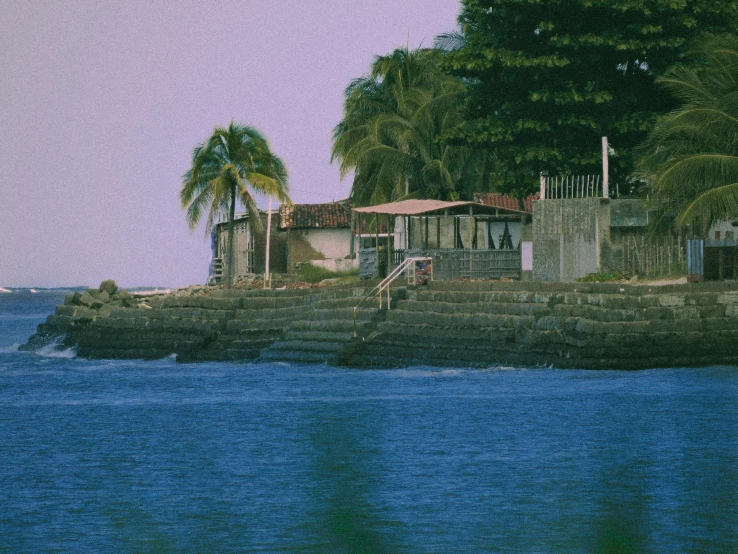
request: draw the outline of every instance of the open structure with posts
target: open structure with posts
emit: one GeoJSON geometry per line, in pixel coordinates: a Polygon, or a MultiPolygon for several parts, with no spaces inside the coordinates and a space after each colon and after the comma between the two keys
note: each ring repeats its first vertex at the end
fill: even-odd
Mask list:
{"type": "Polygon", "coordinates": [[[386,277],[407,258],[429,257],[433,259],[434,279],[439,280],[464,278],[479,279],[521,278],[521,253],[527,240],[529,213],[522,209],[485,205],[478,202],[449,202],[434,200],[405,200],[397,202],[355,209],[355,232],[359,237],[360,274],[364,277],[386,277]]]}

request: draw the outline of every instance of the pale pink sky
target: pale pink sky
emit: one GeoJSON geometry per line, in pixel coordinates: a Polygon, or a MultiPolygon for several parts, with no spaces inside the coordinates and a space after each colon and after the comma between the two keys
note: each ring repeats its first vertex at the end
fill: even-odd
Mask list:
{"type": "Polygon", "coordinates": [[[454,0],[372,0],[362,3],[345,0],[316,0],[312,2],[265,0],[191,2],[187,1],[9,0],[0,12],[0,108],[0,287],[96,285],[105,278],[113,278],[122,286],[178,286],[205,282],[210,253],[202,228],[190,233],[178,200],[182,174],[187,170],[192,148],[209,136],[216,125],[227,125],[232,119],[261,128],[289,168],[293,201],[316,204],[348,196],[350,178],[340,182],[337,166],[330,164],[331,130],[341,117],[343,91],[350,80],[367,72],[374,57],[408,44],[431,46],[435,35],[455,29],[460,3],[454,0]]]}

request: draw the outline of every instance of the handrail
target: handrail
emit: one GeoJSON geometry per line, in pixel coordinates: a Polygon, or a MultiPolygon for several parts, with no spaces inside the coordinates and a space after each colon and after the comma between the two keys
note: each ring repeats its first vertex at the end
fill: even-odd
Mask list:
{"type": "MultiPolygon", "coordinates": [[[[433,259],[430,257],[413,257],[407,258],[367,294],[360,301],[353,309],[354,331],[354,336],[357,336],[357,317],[358,309],[364,301],[377,295],[379,298],[379,308],[382,309],[382,295],[383,291],[387,290],[387,309],[390,309],[391,304],[390,289],[391,283],[401,275],[406,270],[412,266],[412,279],[414,283],[417,278],[417,274],[415,270],[417,262],[430,262],[430,279],[433,280],[433,259]]],[[[408,284],[410,284],[411,274],[409,270],[407,274],[408,280],[408,284]]]]}

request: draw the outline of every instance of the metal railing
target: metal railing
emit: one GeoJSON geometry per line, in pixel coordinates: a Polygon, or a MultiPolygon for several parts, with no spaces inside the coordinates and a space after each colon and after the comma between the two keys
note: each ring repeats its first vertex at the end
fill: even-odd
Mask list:
{"type": "Polygon", "coordinates": [[[382,309],[383,305],[383,294],[386,290],[387,309],[390,309],[391,305],[390,286],[392,282],[405,272],[408,280],[408,284],[421,284],[429,278],[433,281],[433,259],[430,257],[413,257],[407,258],[367,294],[360,301],[353,309],[354,331],[354,336],[357,336],[357,316],[359,307],[368,299],[378,296],[379,300],[379,308],[382,309]],[[423,263],[427,263],[426,267],[419,273],[417,265],[423,263]]]}

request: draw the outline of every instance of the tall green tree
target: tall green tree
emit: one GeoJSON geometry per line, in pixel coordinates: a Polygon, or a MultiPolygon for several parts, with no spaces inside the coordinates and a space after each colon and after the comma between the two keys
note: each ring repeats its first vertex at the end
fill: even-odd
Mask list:
{"type": "Polygon", "coordinates": [[[357,205],[376,204],[411,197],[450,199],[469,196],[480,189],[478,184],[483,178],[483,157],[470,148],[446,144],[438,139],[445,132],[461,123],[465,86],[461,81],[438,70],[438,61],[442,53],[431,49],[398,49],[388,55],[376,58],[369,75],[354,80],[345,91],[344,118],[335,128],[332,160],[339,160],[342,178],[354,171],[352,198],[357,205]]]}
{"type": "Polygon", "coordinates": [[[227,249],[225,262],[226,270],[225,287],[230,288],[233,277],[234,222],[236,205],[241,204],[246,208],[252,228],[262,228],[252,191],[272,196],[289,203],[287,171],[284,162],[272,152],[265,137],[253,127],[236,124],[232,122],[228,128],[216,127],[211,137],[194,149],[192,156],[192,167],[184,174],[180,197],[190,228],[196,227],[207,212],[206,233],[212,228],[219,218],[225,217],[228,223],[227,249]]]}
{"type": "Polygon", "coordinates": [[[713,37],[701,42],[692,56],[692,64],[677,66],[656,81],[682,103],[678,109],[660,118],[645,144],[640,168],[650,184],[656,217],[654,222],[659,231],[677,226],[696,225],[698,231],[708,227],[714,221],[738,217],[738,35],[713,37]]]}
{"type": "Polygon", "coordinates": [[[463,0],[459,21],[464,41],[441,60],[445,68],[468,82],[469,90],[465,122],[448,136],[464,144],[488,148],[498,163],[497,171],[505,175],[504,190],[523,194],[534,191],[541,170],[555,174],[600,172],[601,136],[607,136],[615,151],[610,160],[611,177],[622,182],[634,168],[633,148],[643,140],[659,115],[674,108],[674,100],[654,82],[656,77],[682,58],[691,40],[705,32],[733,29],[738,18],[738,3],[726,0],[541,0],[463,0]]]}

